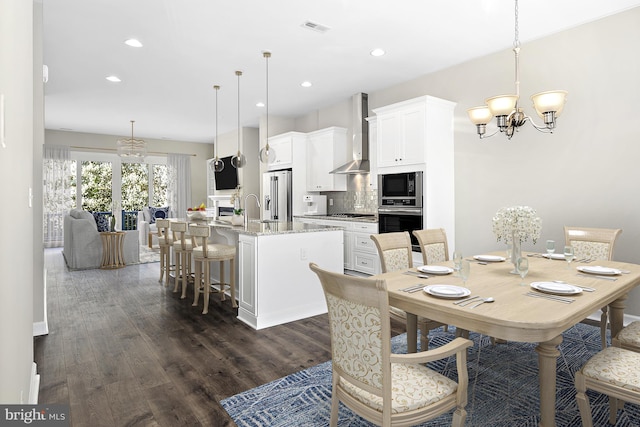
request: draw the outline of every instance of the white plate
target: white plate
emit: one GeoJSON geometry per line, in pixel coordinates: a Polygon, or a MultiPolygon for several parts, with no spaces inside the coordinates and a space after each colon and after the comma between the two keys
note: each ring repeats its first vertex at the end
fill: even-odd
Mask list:
{"type": "Polygon", "coordinates": [[[543,254],[542,256],[546,258],[549,258],[553,260],[566,260],[564,254],[558,253],[553,253],[551,254],[543,254]]]}
{"type": "Polygon", "coordinates": [[[617,275],[621,274],[621,270],[606,267],[598,266],[581,266],[576,269],[585,273],[597,274],[602,275],[617,275]]]}
{"type": "Polygon", "coordinates": [[[431,295],[436,297],[452,299],[465,297],[471,294],[470,290],[466,288],[453,285],[439,284],[434,285],[429,285],[424,287],[423,290],[427,293],[431,295]]]}
{"type": "Polygon", "coordinates": [[[502,262],[506,260],[506,258],[501,256],[487,255],[477,255],[473,257],[473,258],[479,261],[490,262],[502,262]]]}
{"type": "Polygon", "coordinates": [[[421,266],[417,268],[419,271],[430,274],[440,275],[444,275],[448,274],[453,273],[454,270],[451,268],[443,266],[429,265],[424,265],[426,266],[421,266]]]}
{"type": "Polygon", "coordinates": [[[582,289],[576,286],[564,283],[550,282],[531,282],[531,287],[542,292],[559,295],[572,295],[582,293],[582,289]]]}

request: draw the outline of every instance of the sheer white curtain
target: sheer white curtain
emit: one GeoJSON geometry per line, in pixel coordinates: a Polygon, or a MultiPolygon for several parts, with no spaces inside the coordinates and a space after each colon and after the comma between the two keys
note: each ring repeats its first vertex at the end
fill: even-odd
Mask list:
{"type": "Polygon", "coordinates": [[[43,243],[45,247],[59,247],[63,245],[63,216],[72,206],[73,201],[71,197],[71,163],[69,147],[44,144],[43,149],[43,222],[43,243]]]}
{"type": "Polygon", "coordinates": [[[168,180],[167,197],[170,207],[172,217],[185,217],[187,208],[191,206],[191,156],[184,154],[168,154],[167,162],[168,170],[168,180]]]}

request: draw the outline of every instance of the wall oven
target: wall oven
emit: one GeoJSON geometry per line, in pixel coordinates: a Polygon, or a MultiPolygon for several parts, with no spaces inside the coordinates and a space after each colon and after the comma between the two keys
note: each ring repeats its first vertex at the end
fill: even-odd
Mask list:
{"type": "Polygon", "coordinates": [[[398,232],[408,231],[410,236],[413,251],[420,251],[417,239],[413,236],[412,231],[423,229],[423,172],[413,172],[390,174],[382,174],[378,176],[378,184],[379,204],[378,211],[379,233],[398,232]]]}

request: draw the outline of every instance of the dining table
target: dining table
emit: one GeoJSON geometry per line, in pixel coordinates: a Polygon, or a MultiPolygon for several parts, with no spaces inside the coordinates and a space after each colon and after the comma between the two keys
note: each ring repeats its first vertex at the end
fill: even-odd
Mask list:
{"type": "Polygon", "coordinates": [[[560,353],[558,348],[562,341],[562,333],[608,305],[611,333],[613,337],[621,330],[628,292],[640,283],[640,265],[625,262],[578,260],[568,263],[564,260],[545,258],[540,254],[523,252],[529,261],[529,271],[524,279],[512,272],[514,265],[501,257],[492,252],[467,258],[470,263],[470,273],[466,283],[455,273],[451,273],[452,260],[437,265],[448,269],[433,269],[437,274],[424,273],[414,268],[379,274],[372,277],[386,280],[390,305],[407,312],[407,338],[408,352],[417,351],[417,315],[467,331],[477,332],[496,339],[537,344],[540,405],[540,427],[555,427],[556,383],[556,360],[560,353]],[[434,296],[422,288],[429,285],[432,291],[434,285],[446,285],[441,289],[464,287],[469,297],[493,298],[493,302],[480,304],[455,304],[464,298],[446,293],[434,296]],[[554,284],[571,285],[558,287],[564,294],[557,299],[554,284]],[[405,289],[418,284],[420,290],[409,292],[405,289]],[[543,292],[536,289],[542,283],[548,285],[543,292]],[[565,287],[577,289],[567,294],[565,287]]]}

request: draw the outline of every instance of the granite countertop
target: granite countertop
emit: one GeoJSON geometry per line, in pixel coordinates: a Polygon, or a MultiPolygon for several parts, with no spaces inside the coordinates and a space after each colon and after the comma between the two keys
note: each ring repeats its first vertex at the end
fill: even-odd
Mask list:
{"type": "Polygon", "coordinates": [[[342,227],[336,226],[336,227],[285,221],[279,222],[268,221],[250,220],[247,226],[242,225],[238,226],[234,226],[230,222],[222,220],[211,220],[206,223],[212,227],[228,229],[228,231],[235,232],[239,234],[254,235],[258,236],[263,235],[270,235],[292,233],[321,232],[326,231],[343,230],[342,227]]]}
{"type": "Polygon", "coordinates": [[[341,221],[356,222],[373,223],[377,223],[378,219],[377,215],[365,214],[361,216],[355,216],[349,217],[343,216],[321,215],[299,215],[293,216],[296,218],[319,219],[326,220],[341,221]]]}

